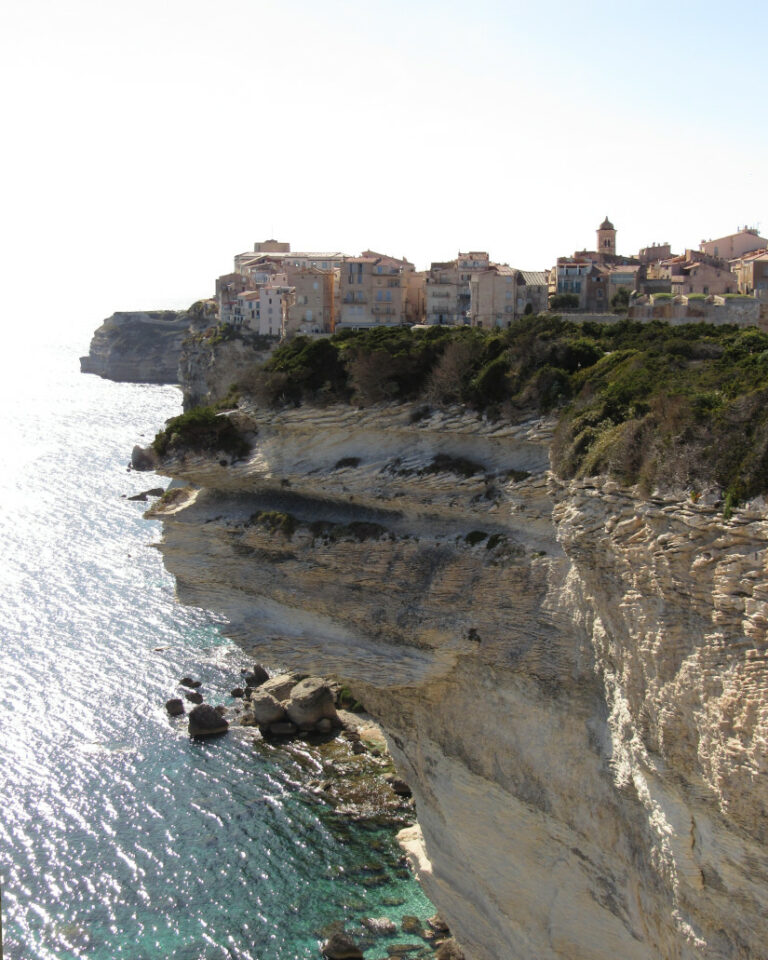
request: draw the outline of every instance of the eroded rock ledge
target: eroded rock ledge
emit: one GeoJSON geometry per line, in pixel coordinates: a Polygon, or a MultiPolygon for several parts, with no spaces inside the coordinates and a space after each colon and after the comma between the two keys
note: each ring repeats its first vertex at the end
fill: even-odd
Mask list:
{"type": "Polygon", "coordinates": [[[766,733],[768,729],[766,518],[760,511],[741,511],[728,523],[713,508],[672,498],[642,499],[606,480],[559,483],[548,471],[549,422],[492,425],[458,410],[436,413],[395,406],[359,411],[349,407],[239,412],[239,427],[253,436],[254,451],[247,461],[189,455],[162,464],[180,487],[150,511],[165,521],[161,548],[182,600],[216,610],[230,618],[228,633],[250,651],[288,667],[343,678],[387,731],[392,754],[415,795],[421,833],[407,839],[426,891],[441,909],[470,960],[628,960],[760,957],[768,939],[768,858],[766,850],[766,733]]]}

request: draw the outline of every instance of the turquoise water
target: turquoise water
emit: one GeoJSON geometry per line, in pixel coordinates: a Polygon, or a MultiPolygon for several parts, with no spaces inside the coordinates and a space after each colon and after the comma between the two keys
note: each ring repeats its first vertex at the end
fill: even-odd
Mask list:
{"type": "MultiPolygon", "coordinates": [[[[214,742],[191,742],[180,725],[168,719],[162,706],[186,673],[202,679],[207,701],[227,703],[246,659],[220,632],[211,614],[179,606],[158,553],[148,545],[160,536],[159,525],[142,517],[144,505],[123,498],[155,484],[155,478],[125,470],[133,443],[147,441],[166,418],[180,412],[180,394],[173,388],[115,384],[79,374],[75,348],[41,349],[29,379],[4,357],[3,470],[0,479],[0,805],[0,872],[5,960],[67,960],[77,958],[285,960],[317,956],[323,926],[343,918],[353,928],[362,916],[430,915],[435,910],[399,864],[392,828],[376,822],[349,823],[316,798],[309,783],[323,772],[324,757],[318,748],[275,749],[255,740],[249,730],[234,731],[214,742]]],[[[371,959],[387,955],[381,943],[365,953],[371,959]]]]}

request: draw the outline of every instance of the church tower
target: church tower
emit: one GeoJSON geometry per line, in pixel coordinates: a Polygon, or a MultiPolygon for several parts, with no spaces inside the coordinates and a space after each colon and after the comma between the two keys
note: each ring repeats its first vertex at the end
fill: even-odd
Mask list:
{"type": "Polygon", "coordinates": [[[606,216],[597,231],[597,252],[603,254],[607,254],[616,255],[616,231],[613,225],[606,216]]]}

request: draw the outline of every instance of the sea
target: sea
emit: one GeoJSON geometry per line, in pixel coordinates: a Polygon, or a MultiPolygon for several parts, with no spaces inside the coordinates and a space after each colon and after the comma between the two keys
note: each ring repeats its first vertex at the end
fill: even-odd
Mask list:
{"type": "MultiPolygon", "coordinates": [[[[180,694],[179,680],[186,675],[202,680],[207,702],[234,705],[230,692],[251,662],[221,631],[225,625],[210,612],[181,606],[154,543],[162,536],[159,523],[142,517],[147,505],[126,498],[163,481],[126,469],[134,443],[148,443],[167,418],[182,412],[177,388],[113,383],[78,371],[85,343],[51,342],[20,359],[7,353],[0,359],[2,399],[0,510],[0,905],[5,960],[166,960],[288,960],[319,957],[322,938],[341,921],[353,932],[362,917],[389,917],[399,925],[404,914],[426,919],[435,909],[400,861],[394,818],[377,814],[352,820],[319,796],[315,785],[328,769],[323,747],[300,743],[270,746],[243,727],[208,742],[189,739],[183,722],[167,717],[164,701],[180,694]]],[[[378,940],[365,950],[370,959],[386,957],[388,940],[378,940]]]]}

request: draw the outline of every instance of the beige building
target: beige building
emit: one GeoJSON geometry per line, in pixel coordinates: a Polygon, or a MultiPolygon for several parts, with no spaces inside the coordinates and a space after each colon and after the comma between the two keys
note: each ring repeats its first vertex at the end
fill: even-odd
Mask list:
{"type": "Polygon", "coordinates": [[[236,272],[218,277],[215,286],[215,297],[218,309],[219,322],[238,326],[242,324],[242,305],[239,299],[240,295],[247,291],[252,291],[256,288],[249,278],[236,272]]]}
{"type": "Polygon", "coordinates": [[[470,281],[473,274],[488,269],[490,264],[488,252],[471,251],[466,253],[459,252],[455,260],[447,262],[433,262],[426,276],[425,323],[433,325],[460,325],[469,322],[470,306],[470,281]]]}
{"type": "Polygon", "coordinates": [[[258,332],[263,335],[279,337],[283,336],[289,308],[292,302],[293,289],[287,285],[287,280],[284,275],[262,285],[259,289],[258,322],[258,332]]]}
{"type": "Polygon", "coordinates": [[[732,261],[730,265],[736,279],[739,293],[755,297],[763,301],[768,301],[768,249],[763,248],[759,250],[750,252],[737,259],[732,261]]]}
{"type": "Polygon", "coordinates": [[[641,265],[639,259],[617,255],[616,250],[616,229],[607,216],[597,229],[597,249],[577,251],[572,257],[559,257],[550,274],[550,294],[572,294],[578,298],[578,310],[593,313],[601,313],[610,311],[611,298],[626,281],[628,274],[637,275],[636,268],[641,265]],[[612,277],[621,278],[620,282],[613,282],[612,277]]]}
{"type": "Polygon", "coordinates": [[[547,272],[523,271],[505,265],[491,264],[488,268],[472,274],[470,281],[470,320],[472,325],[489,329],[509,326],[513,320],[528,313],[539,313],[547,310],[548,285],[547,272]]]}
{"type": "Polygon", "coordinates": [[[654,264],[649,264],[646,269],[647,282],[643,286],[644,292],[655,293],[669,292],[676,296],[693,294],[718,295],[737,292],[738,282],[728,265],[721,259],[702,252],[688,249],[685,253],[654,264]]]}
{"type": "Polygon", "coordinates": [[[288,306],[284,334],[290,336],[296,333],[329,333],[334,331],[336,302],[335,292],[338,281],[339,269],[322,270],[316,267],[286,265],[284,269],[287,283],[294,291],[292,301],[288,306]]]}
{"type": "Polygon", "coordinates": [[[768,246],[768,239],[760,237],[756,229],[744,227],[737,232],[714,240],[702,241],[700,245],[699,251],[715,258],[730,260],[741,257],[745,254],[768,246]]]}
{"type": "Polygon", "coordinates": [[[388,256],[368,250],[358,257],[347,258],[341,270],[340,285],[340,318],[335,328],[363,328],[384,325],[398,325],[408,322],[408,275],[415,273],[414,266],[409,261],[388,256]]]}

